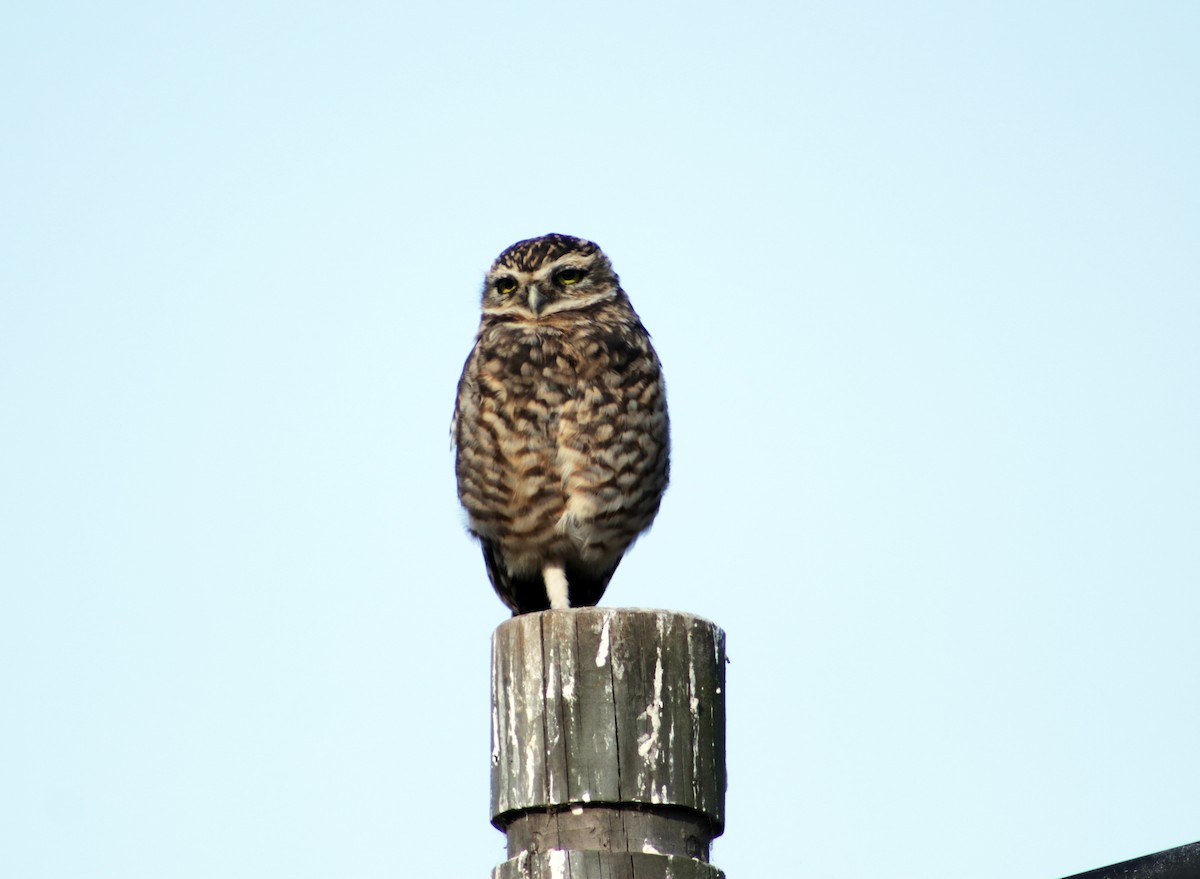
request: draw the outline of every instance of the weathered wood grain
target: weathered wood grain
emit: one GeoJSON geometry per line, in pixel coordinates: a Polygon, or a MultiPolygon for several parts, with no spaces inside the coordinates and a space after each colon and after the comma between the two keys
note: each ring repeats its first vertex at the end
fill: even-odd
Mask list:
{"type": "Polygon", "coordinates": [[[495,878],[552,876],[556,879],[633,879],[717,877],[721,872],[707,864],[712,839],[723,831],[725,786],[724,735],[724,634],[716,625],[686,613],[641,609],[583,608],[520,615],[500,625],[493,636],[492,777],[492,821],[509,836],[509,861],[497,868],[495,878]]]}
{"type": "Polygon", "coordinates": [[[509,857],[515,857],[523,851],[546,851],[554,849],[652,853],[684,856],[707,862],[710,854],[711,824],[705,816],[692,810],[664,807],[640,809],[621,806],[590,806],[557,811],[532,811],[523,813],[506,826],[509,857]]]}
{"type": "Polygon", "coordinates": [[[557,850],[543,853],[524,853],[496,867],[492,879],[724,879],[724,872],[710,864],[685,857],[630,853],[615,854],[592,851],[570,851],[557,850]]]}

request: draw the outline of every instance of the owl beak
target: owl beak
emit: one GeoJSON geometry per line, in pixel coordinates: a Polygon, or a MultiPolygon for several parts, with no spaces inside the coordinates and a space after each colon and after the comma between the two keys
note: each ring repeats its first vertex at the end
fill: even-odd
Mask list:
{"type": "Polygon", "coordinates": [[[538,290],[537,284],[529,285],[527,296],[527,300],[529,307],[535,314],[539,314],[542,306],[546,303],[544,299],[538,290]]]}

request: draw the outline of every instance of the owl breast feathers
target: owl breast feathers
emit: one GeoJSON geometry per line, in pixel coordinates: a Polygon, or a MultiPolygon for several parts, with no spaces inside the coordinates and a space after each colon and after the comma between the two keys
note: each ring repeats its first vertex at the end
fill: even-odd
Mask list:
{"type": "Polygon", "coordinates": [[[516,243],[496,258],[485,279],[480,328],[461,377],[452,428],[459,498],[467,511],[469,531],[480,540],[489,577],[500,598],[515,613],[597,604],[626,550],[653,521],[668,483],[669,460],[668,415],[661,366],[648,336],[604,253],[591,241],[553,234],[516,243]]]}

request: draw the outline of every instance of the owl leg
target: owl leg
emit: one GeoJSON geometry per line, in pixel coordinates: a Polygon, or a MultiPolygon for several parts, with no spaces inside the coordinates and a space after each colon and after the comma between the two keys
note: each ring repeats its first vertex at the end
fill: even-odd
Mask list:
{"type": "Polygon", "coordinates": [[[547,595],[549,600],[550,608],[555,610],[570,609],[568,590],[568,584],[564,566],[557,562],[544,564],[542,571],[547,595]]]}

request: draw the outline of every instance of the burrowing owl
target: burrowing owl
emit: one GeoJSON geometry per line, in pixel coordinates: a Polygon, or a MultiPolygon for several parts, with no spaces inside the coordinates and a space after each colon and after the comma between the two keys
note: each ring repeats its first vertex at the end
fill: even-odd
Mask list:
{"type": "Polygon", "coordinates": [[[470,532],[480,540],[488,573],[496,592],[514,614],[597,604],[627,548],[653,521],[668,483],[669,451],[667,403],[660,364],[649,337],[605,254],[593,242],[558,234],[551,234],[513,244],[496,259],[484,279],[481,325],[460,379],[452,430],[459,497],[468,514],[470,532]]]}

